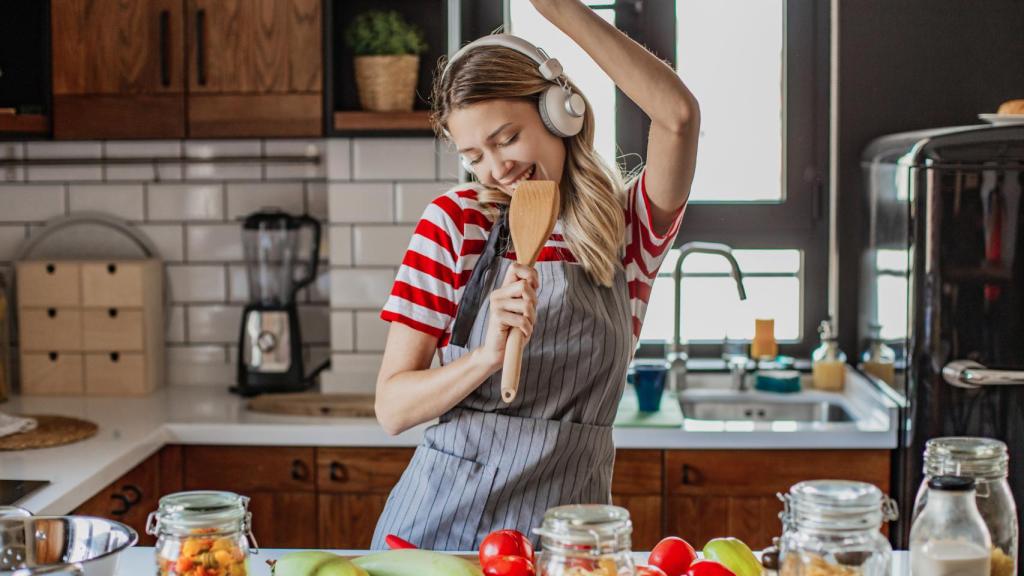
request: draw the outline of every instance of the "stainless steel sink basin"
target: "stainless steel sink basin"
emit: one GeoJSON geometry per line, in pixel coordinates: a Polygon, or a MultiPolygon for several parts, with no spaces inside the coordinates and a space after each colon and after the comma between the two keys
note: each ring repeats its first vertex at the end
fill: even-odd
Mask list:
{"type": "Polygon", "coordinates": [[[729,399],[717,398],[702,400],[684,400],[681,404],[684,417],[689,419],[704,420],[786,421],[837,423],[850,422],[854,419],[844,406],[828,401],[810,401],[782,402],[760,401],[741,398],[729,399]]]}

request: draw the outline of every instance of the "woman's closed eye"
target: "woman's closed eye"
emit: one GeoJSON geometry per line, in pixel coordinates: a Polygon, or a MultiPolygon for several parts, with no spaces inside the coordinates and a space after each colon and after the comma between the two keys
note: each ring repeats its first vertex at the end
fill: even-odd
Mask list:
{"type": "MultiPolygon", "coordinates": [[[[505,147],[515,143],[518,140],[519,134],[518,132],[507,139],[499,143],[497,147],[505,147]]],[[[474,165],[478,163],[483,159],[483,155],[480,155],[474,158],[469,158],[468,160],[471,165],[474,165]]]]}

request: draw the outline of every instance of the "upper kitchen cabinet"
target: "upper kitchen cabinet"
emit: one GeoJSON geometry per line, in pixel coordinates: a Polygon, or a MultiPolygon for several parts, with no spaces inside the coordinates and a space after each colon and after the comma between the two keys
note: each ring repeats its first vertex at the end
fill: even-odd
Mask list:
{"type": "Polygon", "coordinates": [[[191,137],[252,136],[300,136],[319,135],[322,131],[322,17],[320,0],[187,0],[189,76],[188,83],[188,129],[191,137]]]}
{"type": "Polygon", "coordinates": [[[51,0],[53,109],[54,137],[60,139],[285,136],[313,136],[322,134],[322,21],[320,0],[51,0]]]}
{"type": "Polygon", "coordinates": [[[184,20],[181,0],[51,0],[53,115],[54,136],[59,139],[98,138],[178,138],[185,136],[185,95],[184,20]]]}

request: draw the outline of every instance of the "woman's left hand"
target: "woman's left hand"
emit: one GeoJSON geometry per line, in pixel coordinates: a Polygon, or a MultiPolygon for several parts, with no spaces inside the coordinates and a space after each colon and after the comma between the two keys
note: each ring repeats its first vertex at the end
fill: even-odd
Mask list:
{"type": "Polygon", "coordinates": [[[579,3],[579,0],[529,0],[534,7],[541,15],[548,16],[553,11],[557,9],[562,8],[571,3],[579,3]]]}

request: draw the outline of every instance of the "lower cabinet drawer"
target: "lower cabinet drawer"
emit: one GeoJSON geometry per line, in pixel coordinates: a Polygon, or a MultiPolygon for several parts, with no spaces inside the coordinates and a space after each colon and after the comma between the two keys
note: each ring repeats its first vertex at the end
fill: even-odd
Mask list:
{"type": "Polygon", "coordinates": [[[132,353],[111,352],[107,353],[91,353],[85,354],[85,390],[90,395],[124,395],[143,394],[149,391],[146,377],[144,356],[140,353],[132,353]]]}
{"type": "Polygon", "coordinates": [[[83,334],[82,344],[85,351],[143,351],[143,315],[141,310],[131,309],[107,308],[109,309],[87,309],[82,312],[83,334]]]}
{"type": "Polygon", "coordinates": [[[72,395],[84,393],[83,376],[83,359],[82,354],[53,352],[47,353],[30,353],[26,352],[21,355],[21,390],[23,395],[72,395]]]}
{"type": "Polygon", "coordinates": [[[67,352],[80,351],[82,347],[82,312],[78,309],[73,309],[55,307],[51,308],[22,308],[19,313],[20,339],[22,348],[28,352],[67,352]]]}

